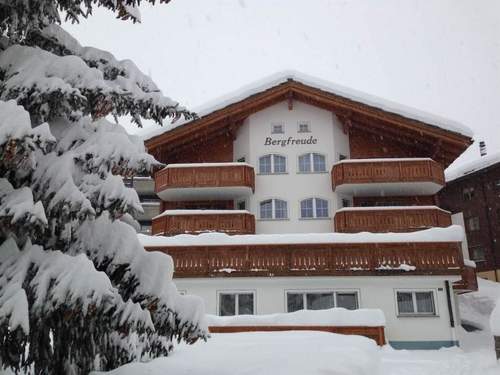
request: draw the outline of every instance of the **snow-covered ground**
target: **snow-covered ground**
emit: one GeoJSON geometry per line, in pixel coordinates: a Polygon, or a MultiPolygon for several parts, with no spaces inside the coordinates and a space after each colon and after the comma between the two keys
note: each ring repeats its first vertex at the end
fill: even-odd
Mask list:
{"type": "Polygon", "coordinates": [[[380,348],[371,340],[358,336],[347,336],[321,332],[264,332],[221,334],[214,334],[208,342],[200,342],[191,346],[182,344],[177,347],[170,357],[157,359],[151,362],[129,364],[109,373],[113,375],[157,375],[169,373],[179,375],[188,374],[192,375],[205,374],[231,375],[262,374],[361,375],[367,374],[372,375],[495,375],[500,374],[500,362],[495,359],[489,323],[489,316],[500,296],[500,284],[480,279],[478,292],[466,294],[458,297],[464,321],[474,326],[482,328],[481,331],[470,332],[460,329],[460,339],[462,347],[430,351],[417,351],[395,350],[388,346],[380,348]]]}

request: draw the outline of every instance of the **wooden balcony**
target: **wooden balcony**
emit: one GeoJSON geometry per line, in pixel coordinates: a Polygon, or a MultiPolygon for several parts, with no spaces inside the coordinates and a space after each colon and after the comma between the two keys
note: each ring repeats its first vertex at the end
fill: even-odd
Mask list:
{"type": "Polygon", "coordinates": [[[339,243],[321,244],[273,244],[189,246],[149,246],[145,248],[150,251],[160,251],[171,255],[174,261],[175,277],[243,277],[266,276],[354,276],[387,275],[460,275],[464,267],[460,243],[450,242],[426,243],[377,243],[343,244],[339,243]]]}
{"type": "Polygon", "coordinates": [[[169,210],[152,219],[152,234],[168,236],[180,234],[197,234],[207,232],[220,232],[228,234],[255,234],[255,220],[254,216],[246,211],[232,210],[169,210]]]}
{"type": "Polygon", "coordinates": [[[251,195],[255,189],[255,175],[253,167],[244,163],[201,163],[197,164],[171,164],[159,171],[155,175],[155,191],[160,198],[167,201],[223,200],[235,199],[251,195]]]}
{"type": "Polygon", "coordinates": [[[430,159],[416,158],[414,159],[354,159],[344,160],[334,165],[332,169],[332,184],[334,191],[355,196],[399,196],[434,195],[445,186],[444,170],[442,165],[430,159]]]}
{"type": "Polygon", "coordinates": [[[453,287],[457,292],[462,293],[470,292],[478,290],[478,284],[476,272],[476,268],[469,266],[464,266],[462,273],[462,278],[460,281],[453,283],[453,287]]]}
{"type": "Polygon", "coordinates": [[[452,224],[451,217],[451,213],[434,206],[406,206],[404,207],[361,207],[345,208],[337,211],[334,220],[336,232],[350,233],[367,232],[410,232],[435,227],[447,227],[452,224]]]}

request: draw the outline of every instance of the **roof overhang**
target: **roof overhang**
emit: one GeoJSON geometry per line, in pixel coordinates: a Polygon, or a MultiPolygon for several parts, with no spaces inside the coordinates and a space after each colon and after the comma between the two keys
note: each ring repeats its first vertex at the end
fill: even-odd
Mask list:
{"type": "Polygon", "coordinates": [[[413,116],[411,111],[400,110],[395,104],[369,97],[366,101],[364,97],[340,90],[341,94],[323,85],[315,85],[292,77],[276,82],[274,85],[251,91],[247,96],[241,96],[221,102],[223,104],[201,113],[199,118],[168,129],[163,133],[146,140],[145,145],[154,156],[160,149],[164,152],[172,152],[186,145],[199,143],[216,136],[227,135],[234,137],[238,128],[248,116],[280,102],[287,101],[292,105],[293,101],[299,101],[334,113],[344,125],[344,130],[348,132],[350,128],[358,128],[369,133],[387,136],[395,141],[420,147],[426,150],[430,157],[442,161],[446,166],[452,163],[472,142],[471,132],[467,129],[463,130],[459,126],[451,125],[445,120],[429,116],[427,117],[417,112],[413,116]],[[395,106],[398,110],[391,111],[395,106]]]}

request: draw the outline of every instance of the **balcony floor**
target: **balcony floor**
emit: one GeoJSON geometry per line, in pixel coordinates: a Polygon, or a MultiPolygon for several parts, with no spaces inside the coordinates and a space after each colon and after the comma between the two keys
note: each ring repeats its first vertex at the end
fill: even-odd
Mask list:
{"type": "Polygon", "coordinates": [[[431,182],[408,182],[386,183],[377,182],[375,183],[343,184],[336,187],[335,192],[339,194],[344,194],[351,195],[355,197],[390,196],[425,196],[434,195],[442,189],[442,185],[431,182]]]}

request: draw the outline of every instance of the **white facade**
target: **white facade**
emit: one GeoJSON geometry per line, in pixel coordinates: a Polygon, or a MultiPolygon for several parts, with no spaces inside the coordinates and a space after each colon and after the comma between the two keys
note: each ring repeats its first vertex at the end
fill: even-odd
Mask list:
{"type": "MultiPolygon", "coordinates": [[[[430,276],[426,277],[418,276],[340,277],[321,277],[236,277],[201,279],[176,279],[176,284],[179,290],[186,293],[201,296],[205,302],[206,311],[210,314],[219,314],[219,299],[220,293],[254,293],[254,314],[267,314],[287,312],[286,296],[287,292],[321,292],[338,291],[347,292],[352,291],[357,293],[359,308],[378,308],[384,312],[386,320],[386,338],[393,346],[412,347],[426,348],[457,343],[456,328],[452,327],[450,321],[450,313],[445,286],[445,279],[451,282],[458,281],[459,277],[430,276]],[[426,316],[402,316],[398,314],[396,296],[396,291],[432,291],[435,304],[435,314],[426,316]]],[[[453,319],[455,323],[459,321],[453,291],[450,291],[450,305],[453,312],[453,319]]]]}
{"type": "Polygon", "coordinates": [[[330,172],[334,163],[340,160],[340,154],[349,159],[349,140],[339,121],[331,112],[296,101],[290,111],[286,102],[276,104],[248,117],[240,129],[234,142],[234,161],[244,160],[256,168],[255,194],[246,199],[246,208],[256,217],[256,233],[310,233],[333,232],[333,214],[341,205],[341,198],[333,192],[330,172]],[[308,198],[320,198],[328,201],[328,217],[319,219],[300,219],[300,201],[308,198]],[[288,214],[286,219],[261,219],[259,209],[260,202],[268,199],[281,199],[287,202],[288,214]],[[259,158],[269,154],[276,154],[286,157],[286,172],[277,174],[259,174],[259,158]],[[317,153],[325,156],[325,172],[300,173],[298,164],[299,156],[307,153],[317,153]],[[273,125],[282,125],[283,134],[272,134],[273,125]],[[310,132],[299,132],[299,124],[307,124],[310,132]]]}

